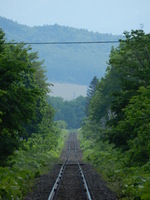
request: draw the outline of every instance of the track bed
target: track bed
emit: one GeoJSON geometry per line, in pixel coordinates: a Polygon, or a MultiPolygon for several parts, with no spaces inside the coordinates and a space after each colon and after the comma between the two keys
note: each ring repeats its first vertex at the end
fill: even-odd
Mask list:
{"type": "Polygon", "coordinates": [[[62,152],[61,158],[59,164],[55,165],[49,176],[44,176],[45,180],[41,177],[32,193],[28,194],[24,200],[117,200],[116,195],[109,189],[96,171],[88,164],[84,164],[82,161],[82,154],[79,143],[77,139],[77,134],[72,132],[69,136],[68,140],[65,145],[64,149],[62,152]]]}
{"type": "Polygon", "coordinates": [[[76,200],[81,200],[86,199],[85,196],[84,191],[83,193],[83,188],[81,180],[80,181],[78,166],[75,164],[70,164],[66,166],[62,181],[56,198],[53,199],[60,200],[71,200],[69,199],[76,200]]]}

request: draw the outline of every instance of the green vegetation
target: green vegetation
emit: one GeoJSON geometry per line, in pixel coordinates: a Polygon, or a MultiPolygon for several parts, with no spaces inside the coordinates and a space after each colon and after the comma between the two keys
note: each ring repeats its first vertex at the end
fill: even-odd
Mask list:
{"type": "MultiPolygon", "coordinates": [[[[148,162],[141,166],[128,166],[130,163],[128,159],[128,154],[127,152],[123,153],[114,147],[114,145],[107,142],[102,141],[97,138],[96,139],[92,138],[86,139],[86,141],[84,136],[83,138],[83,133],[84,132],[80,133],[80,138],[81,148],[83,151],[83,155],[84,159],[86,162],[90,162],[100,174],[107,182],[108,186],[109,187],[118,195],[118,199],[127,200],[139,199],[144,200],[149,200],[150,198],[149,187],[150,189],[150,172],[149,165],[150,167],[150,162],[148,162]]],[[[91,132],[88,133],[91,134],[91,132]]]]}
{"type": "Polygon", "coordinates": [[[42,174],[46,170],[50,170],[53,163],[59,156],[65,140],[66,133],[59,130],[58,129],[53,121],[54,114],[54,110],[50,104],[48,104],[48,98],[47,94],[49,91],[50,84],[47,84],[45,74],[45,70],[43,66],[43,62],[38,60],[38,55],[34,52],[30,52],[31,48],[27,47],[23,44],[6,44],[5,36],[4,32],[0,28],[0,199],[22,199],[31,186],[30,183],[32,179],[42,174]]]}
{"type": "Polygon", "coordinates": [[[87,117],[81,131],[81,144],[84,154],[85,159],[93,163],[93,164],[107,181],[111,183],[111,187],[117,192],[120,199],[139,199],[146,200],[150,199],[150,191],[149,193],[150,182],[150,102],[150,34],[146,34],[141,30],[134,31],[131,31],[131,33],[125,32],[125,39],[120,41],[119,47],[112,49],[105,77],[100,80],[94,90],[93,94],[88,103],[88,108],[87,117]]]}
{"type": "MultiPolygon", "coordinates": [[[[111,48],[112,44],[93,44],[89,45],[83,44],[85,45],[32,45],[33,50],[39,52],[40,58],[44,59],[47,71],[47,74],[49,81],[62,82],[72,83],[84,85],[88,85],[91,80],[95,75],[101,77],[105,74],[106,64],[111,48]]],[[[93,33],[83,29],[78,29],[62,26],[56,25],[50,25],[30,27],[18,24],[10,20],[0,17],[0,27],[5,31],[8,41],[14,40],[18,42],[22,41],[27,42],[47,42],[84,41],[102,41],[117,40],[122,37],[119,36],[108,34],[93,33]]]]}
{"type": "Polygon", "coordinates": [[[81,127],[81,123],[83,119],[85,116],[85,110],[86,98],[82,96],[80,96],[76,98],[76,99],[68,101],[67,100],[63,100],[63,98],[59,97],[49,97],[48,102],[52,105],[56,112],[55,115],[54,119],[60,126],[60,122],[64,121],[66,122],[65,127],[69,129],[76,129],[81,127]]]}
{"type": "MultiPolygon", "coordinates": [[[[0,135],[0,199],[22,199],[28,189],[28,181],[41,174],[50,167],[58,157],[67,133],[60,133],[56,125],[60,128],[79,128],[82,120],[85,116],[85,110],[87,115],[83,123],[80,134],[81,146],[86,160],[92,163],[109,183],[113,190],[117,192],[119,198],[124,200],[137,199],[146,200],[150,199],[150,133],[150,47],[150,34],[146,34],[141,30],[126,32],[124,40],[120,40],[120,45],[116,48],[112,48],[108,65],[105,76],[99,80],[95,76],[91,82],[87,94],[87,98],[81,97],[71,101],[65,101],[61,98],[48,97],[49,85],[46,81],[45,72],[43,65],[43,61],[39,61],[38,54],[22,43],[18,44],[6,44],[5,33],[0,29],[0,135]],[[54,110],[51,105],[56,109],[55,119],[56,123],[53,122],[54,114],[54,110]]],[[[64,28],[55,25],[51,27],[46,26],[45,29],[49,34],[48,30],[52,28],[55,34],[64,28]]],[[[84,82],[84,79],[79,74],[85,75],[85,73],[78,73],[78,78],[84,82]]],[[[100,48],[93,50],[98,52],[98,56],[100,48]]],[[[97,39],[94,33],[92,39],[97,39]]],[[[86,59],[91,56],[86,53],[86,59]]],[[[94,72],[96,68],[91,68],[92,64],[90,67],[94,72]]],[[[21,26],[24,30],[28,27],[21,26]]],[[[84,33],[84,38],[89,39],[84,33]]],[[[71,52],[71,47],[67,49],[71,52]]],[[[66,52],[66,47],[62,51],[66,52]]],[[[74,66],[73,70],[77,69],[74,66]]],[[[36,33],[36,26],[34,30],[36,33]]],[[[39,30],[43,29],[38,27],[39,30]]]]}
{"type": "Polygon", "coordinates": [[[67,137],[67,133],[63,132],[57,131],[45,135],[39,134],[34,134],[29,138],[27,142],[24,141],[24,148],[20,149],[14,153],[14,155],[9,158],[9,160],[7,164],[7,167],[0,167],[0,199],[2,200],[23,199],[26,193],[27,192],[31,190],[33,183],[32,179],[39,176],[44,173],[45,173],[51,169],[54,162],[56,162],[60,155],[62,149],[64,145],[65,138],[67,137]]]}
{"type": "Polygon", "coordinates": [[[85,111],[87,116],[89,113],[88,109],[89,111],[89,108],[90,102],[95,93],[97,85],[98,85],[98,79],[95,75],[91,82],[87,91],[86,104],[86,108],[85,111]]]}
{"type": "Polygon", "coordinates": [[[9,155],[10,155],[22,145],[21,140],[26,139],[30,137],[32,133],[44,134],[52,130],[54,112],[51,106],[47,102],[47,95],[49,84],[46,83],[46,78],[44,74],[45,71],[42,65],[44,62],[38,61],[38,57],[37,53],[29,52],[30,47],[26,47],[22,44],[15,45],[11,44],[9,45],[5,43],[4,33],[0,30],[0,91],[0,99],[1,97],[0,106],[0,157],[1,165],[3,164],[9,155]]]}

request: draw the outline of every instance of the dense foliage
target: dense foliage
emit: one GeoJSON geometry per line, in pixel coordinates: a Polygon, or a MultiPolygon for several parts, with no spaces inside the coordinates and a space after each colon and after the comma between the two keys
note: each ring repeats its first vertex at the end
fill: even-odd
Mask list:
{"type": "Polygon", "coordinates": [[[24,149],[20,149],[19,151],[16,151],[14,155],[9,159],[8,166],[6,167],[0,167],[0,200],[13,200],[11,199],[19,200],[23,199],[26,193],[30,191],[33,185],[33,181],[32,179],[36,178],[50,170],[53,166],[53,164],[59,157],[65,141],[68,135],[66,131],[64,132],[56,130],[55,131],[52,136],[52,134],[51,133],[42,135],[40,134],[34,134],[29,138],[27,142],[24,142],[24,149]]]}
{"type": "Polygon", "coordinates": [[[6,44],[5,36],[2,30],[0,30],[0,157],[1,165],[4,163],[8,156],[21,147],[23,139],[28,139],[32,133],[44,134],[53,131],[53,115],[54,113],[52,108],[47,102],[47,94],[49,86],[46,82],[45,71],[43,65],[42,67],[43,62],[38,61],[38,57],[37,53],[30,52],[31,48],[27,47],[23,44],[6,44]]]}
{"type": "MultiPolygon", "coordinates": [[[[86,44],[82,45],[32,45],[34,51],[38,51],[41,58],[45,60],[45,64],[47,69],[47,74],[49,81],[74,83],[77,84],[88,85],[91,80],[95,75],[101,77],[104,75],[106,67],[106,61],[108,58],[111,48],[111,44],[93,44],[89,45],[86,44]]],[[[56,25],[50,25],[30,27],[18,24],[10,20],[0,17],[0,27],[4,29],[4,30],[9,41],[13,39],[18,42],[24,41],[25,42],[50,42],[81,41],[98,41],[119,40],[120,36],[109,34],[103,34],[91,32],[83,29],[78,29],[62,26],[56,25]]]]}
{"type": "MultiPolygon", "coordinates": [[[[112,49],[105,77],[99,80],[97,87],[95,89],[93,97],[90,100],[88,108],[88,116],[84,123],[82,130],[83,137],[88,140],[90,144],[83,144],[84,148],[91,148],[92,153],[86,154],[86,158],[90,160],[97,165],[97,166],[101,171],[105,171],[108,177],[114,181],[115,177],[121,180],[122,184],[120,189],[125,199],[131,199],[137,196],[142,199],[146,199],[150,198],[148,190],[150,170],[149,166],[150,152],[150,104],[150,34],[146,34],[141,30],[135,30],[137,31],[125,32],[125,39],[120,41],[119,47],[112,49]]],[[[121,184],[119,180],[117,184],[121,184]]]]}
{"type": "Polygon", "coordinates": [[[82,96],[80,96],[76,98],[76,99],[68,101],[67,100],[63,100],[63,98],[59,97],[49,97],[48,102],[52,105],[55,110],[55,115],[54,119],[55,121],[59,121],[59,125],[60,124],[60,120],[66,122],[66,128],[79,128],[81,127],[81,123],[83,119],[85,116],[85,110],[86,98],[82,96]]]}
{"type": "Polygon", "coordinates": [[[31,186],[31,180],[40,175],[46,170],[50,170],[52,164],[60,155],[61,150],[64,144],[65,138],[68,134],[60,132],[53,122],[54,111],[51,105],[47,102],[49,89],[50,84],[47,84],[45,74],[45,70],[43,66],[43,61],[38,61],[38,54],[35,52],[30,52],[31,48],[27,47],[23,44],[6,44],[4,32],[0,29],[0,199],[22,199],[31,186]]]}

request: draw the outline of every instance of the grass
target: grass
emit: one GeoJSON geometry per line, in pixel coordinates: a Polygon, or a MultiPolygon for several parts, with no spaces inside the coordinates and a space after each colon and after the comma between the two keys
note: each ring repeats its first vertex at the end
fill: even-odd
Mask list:
{"type": "Polygon", "coordinates": [[[51,133],[44,136],[42,135],[38,135],[34,134],[27,142],[24,142],[24,148],[17,151],[9,159],[6,167],[0,167],[0,200],[18,200],[23,199],[24,195],[25,197],[26,192],[30,190],[34,182],[34,179],[39,176],[49,171],[54,163],[56,162],[59,157],[67,137],[68,132],[62,129],[61,133],[57,134],[57,136],[51,133]]]}

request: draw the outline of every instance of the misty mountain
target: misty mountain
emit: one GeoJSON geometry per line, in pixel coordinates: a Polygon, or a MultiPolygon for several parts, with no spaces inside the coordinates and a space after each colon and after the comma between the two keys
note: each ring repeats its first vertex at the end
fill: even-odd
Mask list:
{"type": "MultiPolygon", "coordinates": [[[[38,51],[39,53],[40,60],[45,60],[45,64],[47,71],[47,76],[49,81],[62,82],[72,83],[86,85],[88,85],[95,75],[99,78],[103,76],[105,72],[106,66],[106,62],[109,58],[109,54],[112,46],[112,44],[76,44],[50,45],[46,44],[42,45],[40,44],[37,45],[33,44],[32,47],[33,51],[38,51]]],[[[122,37],[120,36],[109,34],[102,34],[98,33],[90,32],[84,29],[80,29],[72,28],[64,26],[54,25],[49,25],[30,27],[23,25],[17,23],[2,17],[0,17],[0,28],[2,28],[6,35],[7,41],[15,40],[17,42],[63,42],[74,41],[72,42],[82,41],[86,42],[93,41],[112,41],[117,40],[122,37]]],[[[116,44],[113,45],[116,46],[116,44]]]]}

